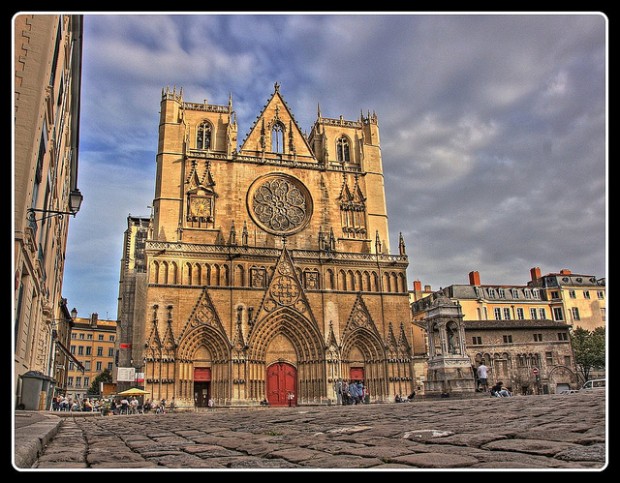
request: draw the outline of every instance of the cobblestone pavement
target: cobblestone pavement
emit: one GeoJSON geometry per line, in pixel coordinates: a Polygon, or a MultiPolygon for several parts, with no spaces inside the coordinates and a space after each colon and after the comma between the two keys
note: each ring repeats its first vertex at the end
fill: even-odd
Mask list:
{"type": "Polygon", "coordinates": [[[608,459],[605,393],[590,394],[577,393],[565,395],[517,396],[510,398],[479,397],[468,399],[419,399],[412,403],[347,406],[262,408],[220,408],[204,411],[160,414],[82,417],[76,416],[62,418],[56,434],[43,449],[29,471],[40,469],[140,470],[292,470],[343,469],[420,471],[456,469],[461,470],[533,470],[600,471],[606,468],[608,459]]]}

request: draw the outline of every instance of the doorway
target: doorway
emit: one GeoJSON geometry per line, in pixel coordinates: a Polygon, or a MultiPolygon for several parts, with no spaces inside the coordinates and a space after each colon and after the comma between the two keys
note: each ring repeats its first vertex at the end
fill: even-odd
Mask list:
{"type": "Polygon", "coordinates": [[[211,368],[194,368],[194,401],[195,407],[208,407],[208,402],[211,397],[211,368]]]}
{"type": "Polygon", "coordinates": [[[267,400],[271,406],[285,406],[289,405],[288,397],[291,392],[293,396],[292,405],[297,405],[297,397],[296,386],[297,372],[295,367],[290,364],[283,362],[276,362],[268,367],[267,372],[267,400]]]}

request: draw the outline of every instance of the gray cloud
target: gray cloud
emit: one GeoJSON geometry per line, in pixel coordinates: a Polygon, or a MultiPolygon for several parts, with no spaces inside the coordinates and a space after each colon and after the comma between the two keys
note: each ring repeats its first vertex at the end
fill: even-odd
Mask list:
{"type": "Polygon", "coordinates": [[[402,231],[410,258],[409,285],[417,278],[434,288],[467,281],[468,271],[479,270],[483,283],[526,283],[531,266],[540,266],[544,273],[566,268],[602,277],[606,269],[606,98],[606,18],[600,15],[413,15],[404,13],[393,15],[86,15],[79,186],[85,197],[85,208],[71,224],[64,296],[81,311],[115,311],[122,237],[128,213],[145,214],[154,194],[154,174],[161,89],[166,86],[183,87],[185,100],[225,104],[232,93],[242,140],[272,92],[276,81],[302,129],[309,131],[320,103],[323,116],[357,119],[362,111],[376,111],[379,118],[393,252],[402,231]],[[89,247],[95,247],[101,259],[93,262],[89,247]]]}

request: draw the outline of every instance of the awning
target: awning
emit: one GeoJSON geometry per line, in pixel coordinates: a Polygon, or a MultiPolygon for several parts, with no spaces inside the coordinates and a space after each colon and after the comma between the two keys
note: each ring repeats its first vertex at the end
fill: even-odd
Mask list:
{"type": "Polygon", "coordinates": [[[76,365],[77,365],[78,369],[83,373],[85,372],[85,368],[84,367],[79,360],[77,360],[73,354],[58,340],[56,340],[56,344],[59,349],[76,365]]]}

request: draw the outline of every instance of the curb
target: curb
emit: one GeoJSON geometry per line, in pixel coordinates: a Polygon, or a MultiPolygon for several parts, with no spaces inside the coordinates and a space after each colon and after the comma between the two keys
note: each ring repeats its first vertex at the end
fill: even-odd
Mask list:
{"type": "Polygon", "coordinates": [[[40,421],[15,431],[14,438],[14,451],[13,464],[16,469],[26,469],[31,468],[41,453],[43,449],[57,433],[62,422],[62,419],[56,416],[46,416],[46,420],[40,421]]]}

